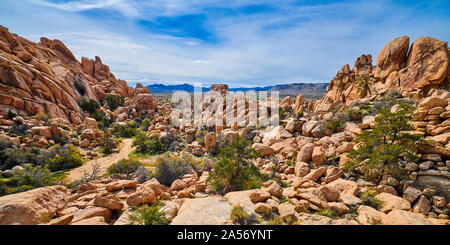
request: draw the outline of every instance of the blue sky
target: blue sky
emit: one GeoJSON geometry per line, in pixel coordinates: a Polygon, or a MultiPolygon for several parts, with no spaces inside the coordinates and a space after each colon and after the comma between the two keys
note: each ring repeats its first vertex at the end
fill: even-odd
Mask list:
{"type": "Polygon", "coordinates": [[[310,1],[288,0],[283,1],[267,0],[104,0],[22,0],[18,1],[0,0],[0,24],[6,26],[10,31],[37,42],[41,36],[62,40],[74,53],[77,58],[100,56],[105,64],[109,65],[116,77],[126,80],[133,86],[137,81],[146,84],[159,83],[176,84],[180,83],[201,82],[205,85],[219,82],[228,83],[231,87],[248,86],[265,86],[273,84],[300,82],[329,82],[343,64],[353,65],[356,57],[362,54],[372,54],[375,62],[377,54],[386,43],[399,36],[406,35],[411,38],[411,42],[421,36],[430,36],[446,41],[450,41],[450,1],[310,1]]]}

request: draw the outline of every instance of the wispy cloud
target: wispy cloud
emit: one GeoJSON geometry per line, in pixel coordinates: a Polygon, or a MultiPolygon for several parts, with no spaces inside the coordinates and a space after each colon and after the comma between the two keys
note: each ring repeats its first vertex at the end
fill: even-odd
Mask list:
{"type": "Polygon", "coordinates": [[[275,83],[302,82],[325,82],[330,80],[341,66],[349,62],[351,66],[358,55],[369,53],[376,56],[385,43],[400,35],[409,35],[413,41],[421,35],[433,36],[443,40],[450,40],[450,34],[447,29],[450,23],[450,8],[444,1],[420,2],[415,3],[383,0],[379,1],[336,1],[302,1],[288,0],[277,3],[267,0],[155,0],[151,1],[135,0],[90,0],[66,1],[58,0],[32,0],[16,1],[0,0],[0,22],[14,32],[36,41],[42,35],[63,40],[77,57],[99,55],[118,77],[133,84],[138,81],[148,83],[180,83],[197,81],[206,84],[225,82],[233,86],[263,86],[275,83]]]}

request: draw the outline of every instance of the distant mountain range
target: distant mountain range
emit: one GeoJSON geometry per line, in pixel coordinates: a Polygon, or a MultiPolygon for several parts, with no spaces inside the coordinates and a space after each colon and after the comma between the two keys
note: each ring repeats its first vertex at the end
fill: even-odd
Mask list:
{"type": "MultiPolygon", "coordinates": [[[[229,91],[242,91],[244,92],[252,90],[257,91],[279,91],[280,95],[285,96],[289,95],[294,96],[301,94],[314,97],[321,96],[325,94],[328,83],[294,83],[290,84],[283,84],[270,86],[260,87],[253,87],[249,88],[245,87],[233,88],[229,88],[229,91]]],[[[150,89],[150,93],[171,93],[175,91],[179,91],[194,92],[194,86],[189,84],[172,85],[156,84],[146,86],[150,89]]],[[[201,91],[206,92],[211,89],[208,87],[203,87],[201,91]]]]}

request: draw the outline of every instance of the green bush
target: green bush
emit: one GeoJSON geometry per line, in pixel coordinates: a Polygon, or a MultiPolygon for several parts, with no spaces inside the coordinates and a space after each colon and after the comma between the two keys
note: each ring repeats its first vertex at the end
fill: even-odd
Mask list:
{"type": "Polygon", "coordinates": [[[147,205],[143,205],[140,207],[135,208],[134,212],[129,215],[130,220],[131,224],[144,225],[167,225],[171,222],[170,221],[166,216],[165,212],[160,210],[163,206],[163,202],[158,201],[149,206],[147,205]]]}
{"type": "Polygon", "coordinates": [[[42,157],[52,172],[57,171],[69,169],[81,166],[84,162],[82,156],[80,152],[77,148],[70,146],[63,146],[55,145],[44,152],[42,157]]]}
{"type": "Polygon", "coordinates": [[[107,171],[109,175],[116,174],[126,174],[126,178],[129,178],[130,175],[136,172],[139,167],[143,164],[136,160],[127,159],[123,159],[107,168],[107,171]]]}
{"type": "Polygon", "coordinates": [[[85,97],[81,97],[80,100],[79,104],[83,111],[88,113],[91,114],[95,113],[100,107],[100,106],[96,101],[92,99],[88,99],[85,97]]]}
{"type": "Polygon", "coordinates": [[[30,129],[31,127],[27,124],[20,124],[15,122],[11,127],[11,129],[7,132],[10,134],[17,136],[22,136],[26,134],[26,131],[30,129]]]}
{"type": "Polygon", "coordinates": [[[180,155],[163,155],[158,158],[155,163],[156,167],[155,175],[154,177],[162,184],[166,186],[170,186],[175,180],[180,178],[184,175],[190,173],[192,169],[196,170],[199,167],[200,163],[199,161],[196,161],[194,157],[190,155],[178,156],[180,155]]]}
{"type": "Polygon", "coordinates": [[[209,176],[207,181],[211,183],[211,186],[215,192],[222,194],[233,191],[238,191],[256,188],[258,188],[262,182],[263,177],[251,160],[256,158],[258,155],[256,151],[251,148],[251,141],[243,139],[239,136],[235,136],[230,143],[221,148],[219,155],[218,154],[219,161],[215,163],[214,167],[209,176]]]}
{"type": "Polygon", "coordinates": [[[101,151],[102,153],[107,155],[112,153],[114,149],[116,149],[118,142],[112,135],[109,130],[106,130],[103,137],[101,145],[101,151]]]}
{"type": "Polygon", "coordinates": [[[323,209],[319,210],[320,211],[314,213],[314,214],[328,217],[332,219],[336,218],[337,214],[336,211],[335,211],[331,209],[323,209]]]}
{"type": "Polygon", "coordinates": [[[149,137],[143,132],[139,130],[138,130],[136,134],[136,137],[132,144],[132,145],[136,147],[135,151],[133,151],[137,154],[142,155],[152,155],[164,153],[168,148],[168,146],[161,142],[159,137],[157,134],[153,134],[153,135],[149,137]]]}
{"type": "Polygon", "coordinates": [[[24,163],[29,163],[34,165],[38,165],[43,162],[42,158],[42,154],[43,150],[37,148],[31,147],[23,148],[19,149],[11,145],[4,142],[0,144],[0,149],[4,147],[0,152],[0,170],[10,169],[15,166],[20,165],[24,163]],[[9,145],[11,146],[8,148],[4,148],[9,145]]]}
{"type": "Polygon", "coordinates": [[[151,120],[148,118],[146,118],[142,120],[139,127],[140,129],[141,130],[145,132],[147,131],[151,124],[151,120]]]}
{"type": "Polygon", "coordinates": [[[335,133],[339,132],[343,130],[343,126],[345,125],[345,121],[344,121],[337,119],[328,119],[330,120],[326,120],[323,126],[325,129],[329,130],[334,133],[335,133]]]}
{"type": "Polygon", "coordinates": [[[243,225],[250,225],[255,221],[253,217],[249,214],[239,205],[234,205],[236,206],[233,206],[230,216],[230,218],[234,224],[243,225]]]}
{"type": "Polygon", "coordinates": [[[34,166],[30,164],[22,164],[23,170],[17,170],[12,178],[12,182],[19,187],[27,186],[26,187],[21,189],[30,189],[27,187],[36,188],[51,185],[51,175],[50,171],[47,166],[34,166]]]}
{"type": "Polygon", "coordinates": [[[371,92],[370,88],[374,81],[374,78],[372,74],[369,75],[363,75],[356,79],[355,82],[357,85],[360,92],[360,96],[363,98],[367,96],[369,94],[370,96],[371,92]]]}
{"type": "Polygon", "coordinates": [[[412,117],[412,112],[415,108],[408,104],[401,104],[401,110],[393,114],[389,109],[380,110],[375,119],[375,124],[372,130],[367,130],[356,137],[356,142],[359,143],[356,150],[352,149],[349,153],[349,162],[344,167],[346,171],[360,171],[365,177],[378,180],[389,175],[396,177],[402,177],[404,170],[401,165],[401,161],[406,160],[410,160],[415,157],[416,147],[415,143],[421,139],[419,136],[406,133],[414,128],[408,122],[412,117]]]}
{"type": "Polygon", "coordinates": [[[138,126],[136,122],[132,121],[124,124],[122,123],[114,123],[111,125],[113,129],[114,135],[118,136],[116,137],[130,138],[136,136],[138,130],[137,129],[138,126]]]}
{"type": "Polygon", "coordinates": [[[107,95],[105,98],[105,102],[108,107],[111,111],[113,111],[119,107],[119,106],[123,106],[124,102],[124,98],[123,96],[111,95],[107,95]]]}
{"type": "Polygon", "coordinates": [[[50,119],[50,116],[49,115],[42,112],[40,112],[33,117],[33,118],[37,120],[40,120],[46,122],[50,119]]]}
{"type": "Polygon", "coordinates": [[[115,121],[115,118],[113,114],[107,114],[107,113],[103,111],[97,110],[97,111],[92,114],[91,113],[92,118],[96,119],[97,123],[99,128],[103,130],[110,127],[115,121]]]}
{"type": "Polygon", "coordinates": [[[370,206],[376,209],[380,209],[384,204],[384,202],[375,198],[375,195],[378,193],[374,190],[368,190],[361,193],[360,198],[363,201],[363,205],[370,206]]]}

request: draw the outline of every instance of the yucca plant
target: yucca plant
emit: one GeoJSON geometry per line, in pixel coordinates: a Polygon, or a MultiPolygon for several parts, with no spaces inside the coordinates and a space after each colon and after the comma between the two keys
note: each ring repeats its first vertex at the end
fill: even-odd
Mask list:
{"type": "Polygon", "coordinates": [[[131,224],[142,225],[167,225],[171,222],[170,221],[166,216],[165,212],[160,210],[163,206],[164,204],[159,201],[156,202],[149,206],[147,205],[143,205],[134,209],[136,210],[131,214],[130,213],[129,218],[131,222],[131,224]]]}

